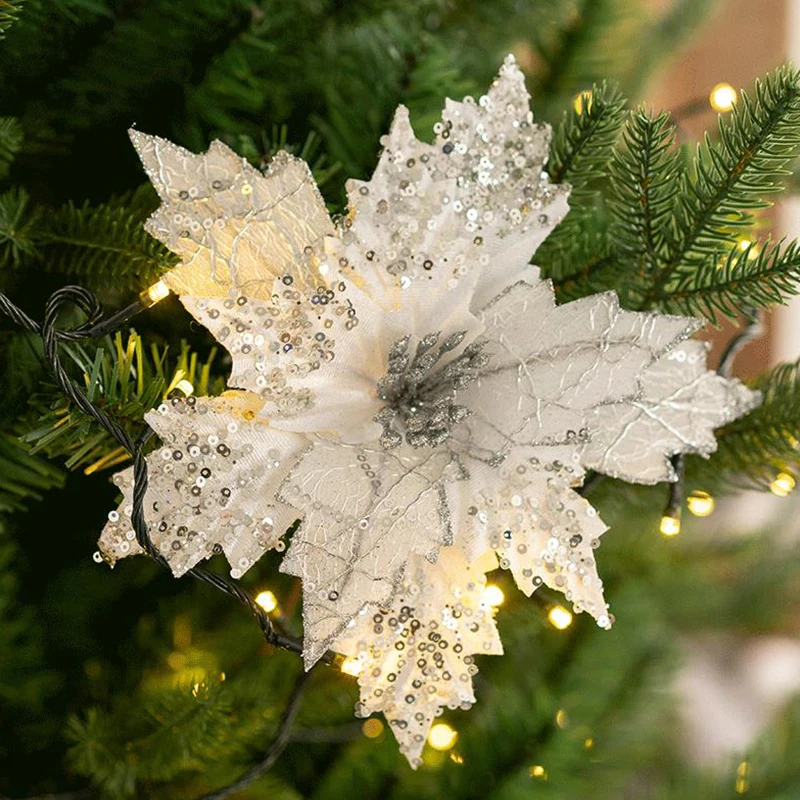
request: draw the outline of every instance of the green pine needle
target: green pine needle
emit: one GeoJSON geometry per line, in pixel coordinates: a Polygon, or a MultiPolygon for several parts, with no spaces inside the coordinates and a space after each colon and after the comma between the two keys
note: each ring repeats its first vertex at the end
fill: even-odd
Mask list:
{"type": "Polygon", "coordinates": [[[551,181],[555,183],[571,183],[574,192],[597,182],[605,171],[611,157],[611,149],[619,134],[623,120],[626,101],[616,86],[604,83],[593,85],[591,91],[577,106],[565,112],[559,125],[555,127],[551,141],[548,168],[551,181]]]}
{"type": "Polygon", "coordinates": [[[22,188],[13,188],[0,195],[0,268],[10,266],[17,267],[27,258],[33,257],[37,253],[36,234],[38,225],[41,220],[41,213],[30,201],[28,193],[22,188]]]}
{"type": "Polygon", "coordinates": [[[596,187],[602,183],[602,176],[606,174],[614,143],[618,137],[624,116],[625,100],[616,87],[605,84],[592,86],[591,94],[580,105],[564,112],[561,122],[555,129],[551,140],[548,170],[552,183],[571,183],[570,211],[565,219],[552,233],[537,251],[535,260],[545,276],[560,281],[580,275],[591,275],[610,255],[605,222],[596,203],[596,187]]]}
{"type": "Polygon", "coordinates": [[[0,41],[4,38],[6,32],[14,23],[18,19],[23,7],[25,0],[0,0],[0,41]]]}
{"type": "Polygon", "coordinates": [[[623,132],[623,146],[614,150],[610,184],[612,194],[609,204],[612,216],[611,233],[616,260],[622,265],[625,277],[645,278],[661,265],[671,246],[670,225],[683,171],[679,156],[674,146],[675,130],[667,113],[655,115],[644,108],[640,108],[630,114],[623,132]]]}
{"type": "Polygon", "coordinates": [[[12,117],[0,117],[0,180],[4,179],[7,175],[11,164],[16,154],[21,148],[23,140],[23,133],[22,128],[18,121],[12,117]]]}
{"type": "MultiPolygon", "coordinates": [[[[189,380],[196,396],[220,392],[225,384],[212,370],[217,353],[213,348],[206,359],[202,359],[183,341],[177,357],[172,357],[168,347],[151,346],[148,353],[139,335],[132,330],[125,339],[120,332],[93,349],[80,345],[65,346],[66,355],[77,369],[77,379],[84,389],[89,400],[122,425],[135,437],[145,429],[144,414],[165,399],[181,379],[189,380]]],[[[32,445],[31,453],[43,452],[50,458],[64,459],[68,469],[83,469],[88,473],[116,466],[127,461],[129,456],[108,433],[99,429],[91,419],[64,402],[57,388],[50,390],[31,400],[32,411],[23,439],[32,445]]]]}
{"type": "Polygon", "coordinates": [[[177,263],[177,258],[165,247],[143,229],[143,215],[123,204],[113,203],[92,207],[88,203],[78,207],[71,203],[46,216],[46,223],[38,233],[38,241],[46,268],[77,280],[90,288],[107,286],[111,280],[116,288],[138,290],[154,282],[167,270],[177,263]]]}
{"type": "Polygon", "coordinates": [[[31,454],[29,447],[12,435],[0,433],[0,514],[23,510],[28,500],[41,500],[45,491],[63,486],[65,476],[60,469],[44,460],[31,454]]]}
{"type": "Polygon", "coordinates": [[[678,273],[678,281],[663,304],[665,310],[685,314],[703,316],[715,322],[720,317],[735,318],[740,315],[750,316],[752,309],[783,303],[787,297],[796,294],[800,285],[800,247],[796,240],[784,245],[784,240],[778,243],[765,242],[762,246],[751,241],[744,249],[738,247],[731,249],[722,263],[711,257],[691,274],[684,272],[678,273]]]}
{"type": "Polygon", "coordinates": [[[698,268],[725,257],[737,243],[744,230],[752,225],[754,211],[768,207],[770,196],[780,191],[788,173],[787,168],[800,153],[800,73],[785,65],[756,83],[752,98],[743,91],[728,118],[719,118],[719,140],[712,142],[708,135],[698,149],[690,171],[684,174],[675,204],[673,223],[673,240],[666,256],[660,263],[644,296],[643,306],[661,305],[679,285],[692,282],[698,274],[698,268]]]}

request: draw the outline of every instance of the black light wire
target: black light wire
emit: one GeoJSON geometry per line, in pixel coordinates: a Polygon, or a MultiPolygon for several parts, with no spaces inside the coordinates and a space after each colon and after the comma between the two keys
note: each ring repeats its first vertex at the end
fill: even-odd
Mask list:
{"type": "MultiPolygon", "coordinates": [[[[124,428],[91,402],[70,378],[61,361],[58,347],[61,343],[100,338],[119,328],[133,316],[150,305],[143,298],[108,318],[104,318],[102,307],[94,294],[82,287],[71,285],[57,290],[48,299],[41,325],[24,312],[5,295],[0,292],[0,312],[20,327],[41,336],[46,360],[61,392],[84,413],[100,425],[132,457],[134,478],[131,522],[138,543],[147,555],[167,570],[170,565],[151,540],[145,518],[144,503],[148,485],[148,468],[144,450],[153,433],[149,428],[134,441],[124,428]],[[86,321],[71,329],[60,329],[57,324],[60,314],[70,306],[78,309],[87,317],[86,321]]],[[[292,728],[311,672],[301,671],[282,714],[274,739],[261,761],[228,786],[202,796],[199,800],[220,800],[247,786],[270,769],[290,741],[292,728]]],[[[278,630],[266,612],[247,591],[227,577],[195,566],[186,573],[232,597],[247,608],[256,621],[265,640],[273,646],[301,655],[303,647],[302,640],[278,630]]],[[[329,651],[322,659],[324,663],[339,664],[341,656],[329,651]]]]}

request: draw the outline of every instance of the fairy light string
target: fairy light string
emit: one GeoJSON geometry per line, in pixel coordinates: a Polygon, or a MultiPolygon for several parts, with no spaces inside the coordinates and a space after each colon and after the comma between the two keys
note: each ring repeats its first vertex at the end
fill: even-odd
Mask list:
{"type": "MultiPolygon", "coordinates": [[[[62,393],[84,413],[100,425],[133,459],[134,478],[132,524],[137,541],[147,555],[162,566],[168,569],[168,564],[150,539],[144,512],[144,500],[148,483],[148,470],[144,450],[153,433],[149,430],[135,441],[122,426],[93,404],[71,379],[64,368],[59,353],[60,343],[104,336],[125,324],[136,314],[167,296],[166,286],[160,282],[141,294],[137,302],[104,320],[101,307],[96,297],[89,291],[79,286],[66,286],[56,291],[47,302],[41,326],[4,295],[0,293],[0,311],[18,325],[42,337],[46,360],[62,393]],[[70,306],[79,309],[88,320],[72,329],[60,329],[57,324],[60,314],[70,306]]],[[[267,613],[248,592],[230,579],[197,566],[187,573],[229,595],[248,608],[269,644],[298,654],[302,652],[302,640],[277,630],[267,613]]],[[[335,654],[329,653],[325,659],[326,663],[332,663],[335,654]]]]}
{"type": "MultiPolygon", "coordinates": [[[[140,294],[136,302],[105,319],[99,301],[90,291],[78,286],[66,286],[53,293],[47,301],[42,325],[35,321],[0,292],[0,312],[22,328],[41,336],[47,363],[61,392],[84,413],[100,425],[133,459],[134,479],[131,522],[137,541],[147,555],[161,566],[169,569],[168,563],[151,541],[144,513],[144,501],[148,484],[148,469],[144,450],[154,431],[148,430],[135,440],[115,421],[92,403],[70,378],[60,359],[59,346],[61,342],[103,337],[119,328],[137,314],[168,296],[170,290],[160,281],[140,294]],[[88,319],[73,329],[60,329],[57,324],[60,313],[71,307],[79,309],[88,319]]],[[[261,760],[232,784],[204,795],[201,800],[221,800],[241,790],[269,770],[288,744],[304,690],[307,686],[312,672],[301,671],[282,714],[274,739],[261,760]]],[[[298,654],[302,654],[302,640],[277,629],[265,608],[252,595],[229,578],[195,566],[187,574],[232,597],[247,608],[256,621],[265,640],[272,646],[298,654]]],[[[337,666],[341,657],[329,651],[321,660],[325,663],[337,666]]]]}

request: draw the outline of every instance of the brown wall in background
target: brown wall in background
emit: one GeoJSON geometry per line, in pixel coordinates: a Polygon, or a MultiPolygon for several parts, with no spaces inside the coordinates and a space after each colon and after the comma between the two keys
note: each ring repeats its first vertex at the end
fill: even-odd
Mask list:
{"type": "MultiPolygon", "coordinates": [[[[700,34],[671,66],[655,80],[645,93],[647,104],[675,112],[687,107],[695,100],[706,100],[711,89],[720,82],[726,82],[738,89],[751,87],[754,80],[785,61],[786,0],[720,0],[716,11],[700,34]]],[[[771,327],[767,318],[767,332],[764,338],[748,346],[737,361],[737,373],[748,377],[762,371],[770,358],[769,333],[771,327]]],[[[699,138],[704,131],[716,126],[716,114],[706,102],[701,111],[680,119],[680,128],[690,140],[699,138]]],[[[715,350],[731,336],[732,326],[725,326],[722,331],[709,331],[715,350]]],[[[715,355],[712,351],[709,364],[715,363],[715,355]]],[[[651,0],[655,6],[659,0],[651,0]]]]}

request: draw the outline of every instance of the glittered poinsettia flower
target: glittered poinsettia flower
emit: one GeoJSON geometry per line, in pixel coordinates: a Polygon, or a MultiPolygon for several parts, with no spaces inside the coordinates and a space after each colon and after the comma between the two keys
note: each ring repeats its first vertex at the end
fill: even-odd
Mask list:
{"type": "MultiPolygon", "coordinates": [[[[557,306],[552,286],[529,263],[537,247],[567,212],[568,187],[550,184],[545,169],[551,130],[533,122],[522,74],[509,58],[485,97],[448,103],[431,145],[416,139],[404,108],[398,110],[372,178],[348,183],[348,213],[334,225],[305,163],[281,153],[263,174],[216,141],[203,156],[135,131],[131,137],[163,202],[146,227],[183,260],[164,280],[231,355],[230,392],[218,399],[172,401],[147,417],[165,445],[149,458],[151,481],[144,505],[152,538],[178,575],[214,552],[225,551],[237,576],[269,547],[282,547],[279,533],[295,516],[302,519],[280,568],[302,580],[305,661],[308,668],[330,648],[345,652],[366,665],[359,678],[362,712],[383,711],[407,756],[416,761],[428,728],[441,707],[471,703],[472,655],[501,651],[493,620],[479,600],[485,573],[499,563],[527,595],[546,584],[605,627],[612,623],[594,556],[605,527],[593,507],[575,491],[589,468],[644,482],[675,478],[667,467],[670,454],[714,450],[713,428],[745,412],[758,400],[754,392],[705,370],[704,356],[687,338],[702,325],[698,319],[623,310],[612,292],[557,306]],[[419,649],[434,634],[448,652],[435,659],[399,657],[397,643],[419,649]]],[[[130,475],[117,478],[126,497],[102,534],[100,548],[110,561],[136,551],[130,526],[130,475]]]]}

